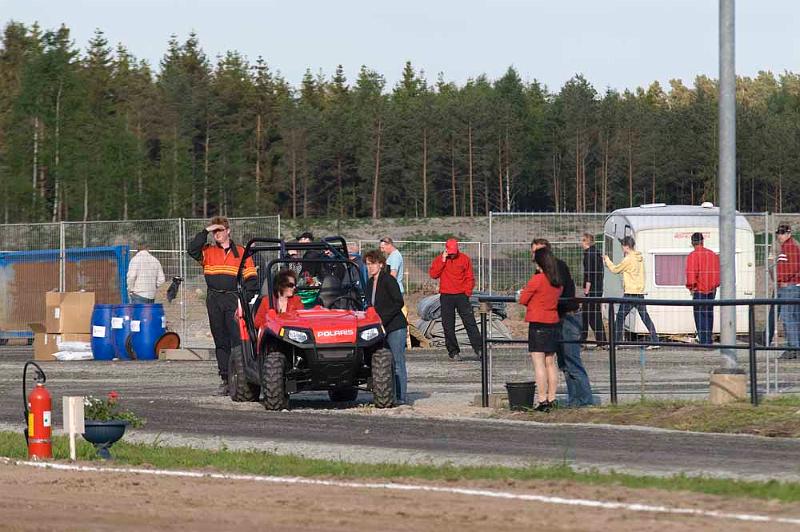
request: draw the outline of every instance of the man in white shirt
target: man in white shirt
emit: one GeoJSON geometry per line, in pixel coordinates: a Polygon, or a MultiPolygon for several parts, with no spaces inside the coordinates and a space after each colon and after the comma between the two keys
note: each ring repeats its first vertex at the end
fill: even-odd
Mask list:
{"type": "Polygon", "coordinates": [[[390,270],[390,275],[396,278],[399,285],[401,294],[404,294],[404,287],[403,280],[404,272],[403,265],[404,261],[402,256],[398,249],[394,246],[393,239],[389,237],[385,237],[380,240],[380,250],[387,256],[386,263],[390,270]]]}
{"type": "Polygon", "coordinates": [[[143,243],[136,254],[131,260],[129,264],[127,276],[127,286],[131,303],[154,303],[156,292],[159,286],[165,282],[165,276],[161,265],[157,258],[150,254],[148,246],[143,243]]]}

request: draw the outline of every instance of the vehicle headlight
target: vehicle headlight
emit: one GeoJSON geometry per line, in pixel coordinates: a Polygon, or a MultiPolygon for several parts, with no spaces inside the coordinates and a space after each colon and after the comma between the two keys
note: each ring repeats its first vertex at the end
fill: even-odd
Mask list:
{"type": "Polygon", "coordinates": [[[299,343],[305,343],[308,339],[308,334],[302,331],[290,329],[287,329],[286,334],[287,338],[292,341],[299,343]]]}
{"type": "Polygon", "coordinates": [[[380,331],[377,327],[373,327],[363,330],[360,334],[360,338],[364,341],[368,341],[372,340],[380,335],[380,331]]]}

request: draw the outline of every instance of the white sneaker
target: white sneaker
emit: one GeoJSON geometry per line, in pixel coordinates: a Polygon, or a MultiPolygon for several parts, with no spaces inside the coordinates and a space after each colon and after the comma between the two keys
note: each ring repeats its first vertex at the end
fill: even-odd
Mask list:
{"type": "Polygon", "coordinates": [[[656,350],[661,348],[661,346],[657,345],[650,345],[646,347],[646,350],[656,350]]]}

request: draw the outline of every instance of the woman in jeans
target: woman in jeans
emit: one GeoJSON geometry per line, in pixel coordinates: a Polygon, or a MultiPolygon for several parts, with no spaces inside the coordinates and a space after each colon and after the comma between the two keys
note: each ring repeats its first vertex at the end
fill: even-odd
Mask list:
{"type": "Polygon", "coordinates": [[[385,255],[377,250],[372,250],[363,255],[369,278],[366,289],[366,295],[369,302],[375,309],[380,317],[386,334],[386,342],[393,355],[395,372],[395,389],[397,404],[404,404],[407,400],[407,373],[405,359],[407,328],[407,321],[402,312],[404,301],[397,280],[387,272],[385,255]]]}
{"type": "Polygon", "coordinates": [[[536,271],[524,288],[520,292],[519,303],[527,307],[525,319],[529,324],[528,345],[534,368],[538,399],[536,410],[546,412],[555,406],[556,390],[558,383],[558,370],[555,357],[560,336],[560,324],[557,308],[559,298],[562,292],[562,284],[558,275],[558,268],[555,258],[548,248],[539,248],[534,253],[534,260],[536,271]]]}

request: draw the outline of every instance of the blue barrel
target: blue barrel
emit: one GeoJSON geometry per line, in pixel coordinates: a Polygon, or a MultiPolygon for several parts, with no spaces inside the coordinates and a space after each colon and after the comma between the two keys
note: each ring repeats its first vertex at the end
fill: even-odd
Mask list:
{"type": "Polygon", "coordinates": [[[124,360],[130,360],[126,348],[126,342],[131,331],[131,321],[133,313],[134,305],[130,304],[121,304],[119,305],[113,305],[111,321],[112,340],[114,345],[115,357],[124,360]]]}
{"type": "Polygon", "coordinates": [[[158,340],[166,331],[166,319],[163,305],[159,303],[153,304],[135,304],[133,307],[133,313],[130,326],[131,332],[131,340],[130,344],[137,360],[153,360],[157,358],[157,354],[155,351],[155,345],[158,340]]]}
{"type": "Polygon", "coordinates": [[[93,309],[91,320],[91,346],[94,359],[99,360],[110,360],[114,358],[115,354],[115,349],[112,337],[111,324],[112,313],[114,305],[106,304],[96,304],[93,309]]]}

